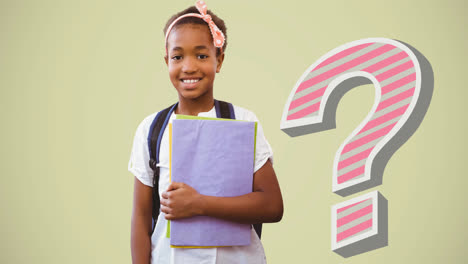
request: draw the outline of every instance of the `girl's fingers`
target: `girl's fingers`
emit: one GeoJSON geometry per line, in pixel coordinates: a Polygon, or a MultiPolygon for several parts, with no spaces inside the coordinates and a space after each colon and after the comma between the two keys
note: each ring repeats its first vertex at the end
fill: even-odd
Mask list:
{"type": "Polygon", "coordinates": [[[168,220],[172,220],[175,218],[170,214],[165,214],[165,219],[168,220]]]}
{"type": "Polygon", "coordinates": [[[171,182],[171,183],[168,188],[167,191],[170,191],[178,189],[183,187],[184,183],[178,182],[171,182]]]}
{"type": "Polygon", "coordinates": [[[161,206],[161,212],[165,213],[166,215],[171,213],[172,211],[169,207],[162,205],[161,206]]]}
{"type": "Polygon", "coordinates": [[[174,189],[174,183],[176,182],[171,182],[169,186],[168,187],[167,191],[175,190],[174,189]]]}

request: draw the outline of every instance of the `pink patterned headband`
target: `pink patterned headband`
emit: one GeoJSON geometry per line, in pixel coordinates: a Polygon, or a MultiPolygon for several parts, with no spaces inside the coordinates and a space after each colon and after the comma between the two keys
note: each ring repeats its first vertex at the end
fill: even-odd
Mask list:
{"type": "Polygon", "coordinates": [[[169,34],[172,29],[177,22],[183,18],[188,17],[197,17],[203,19],[208,25],[210,29],[211,33],[213,37],[213,43],[215,47],[220,48],[221,52],[225,41],[225,37],[223,33],[216,25],[212,20],[211,16],[207,12],[207,4],[203,1],[197,1],[195,5],[200,14],[194,13],[189,13],[181,16],[176,19],[171,23],[166,32],[165,41],[166,51],[166,55],[168,54],[167,47],[167,42],[169,34]]]}

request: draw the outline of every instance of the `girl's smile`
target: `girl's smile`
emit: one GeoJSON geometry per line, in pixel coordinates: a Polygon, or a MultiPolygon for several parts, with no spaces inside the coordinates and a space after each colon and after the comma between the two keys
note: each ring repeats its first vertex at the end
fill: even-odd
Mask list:
{"type": "Polygon", "coordinates": [[[195,89],[198,84],[199,81],[203,79],[201,78],[185,78],[180,79],[183,84],[182,84],[184,88],[188,90],[193,89],[195,89]]]}

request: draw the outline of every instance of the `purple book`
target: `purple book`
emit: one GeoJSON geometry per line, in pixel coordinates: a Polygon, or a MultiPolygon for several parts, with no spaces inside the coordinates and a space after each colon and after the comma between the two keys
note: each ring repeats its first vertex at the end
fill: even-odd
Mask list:
{"type": "MultiPolygon", "coordinates": [[[[177,118],[172,125],[172,143],[171,176],[172,181],[185,183],[191,186],[203,195],[226,197],[239,196],[252,192],[256,128],[256,122],[251,122],[214,119],[207,120],[201,119],[181,119],[177,118]]],[[[250,244],[250,233],[251,225],[237,223],[206,216],[197,216],[189,218],[171,221],[170,232],[171,245],[184,247],[229,246],[246,245],[250,244]]]]}

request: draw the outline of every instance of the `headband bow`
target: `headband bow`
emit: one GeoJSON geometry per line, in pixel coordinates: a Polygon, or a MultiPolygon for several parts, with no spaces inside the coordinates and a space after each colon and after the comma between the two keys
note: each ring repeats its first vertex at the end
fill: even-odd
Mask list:
{"type": "Polygon", "coordinates": [[[222,48],[224,44],[225,38],[224,34],[223,33],[216,25],[212,20],[212,17],[208,14],[207,13],[207,6],[205,2],[203,1],[196,1],[196,6],[198,10],[203,17],[202,18],[204,21],[208,23],[211,32],[213,37],[213,42],[215,47],[222,48]]]}
{"type": "Polygon", "coordinates": [[[167,53],[167,41],[169,34],[173,27],[177,22],[183,18],[188,17],[198,17],[204,20],[208,25],[213,38],[213,43],[215,47],[222,49],[225,41],[225,37],[223,33],[216,25],[213,21],[211,16],[207,12],[207,4],[203,1],[197,1],[195,5],[200,14],[194,13],[189,13],[181,16],[174,20],[168,28],[166,32],[165,40],[166,44],[166,55],[167,53]]]}

